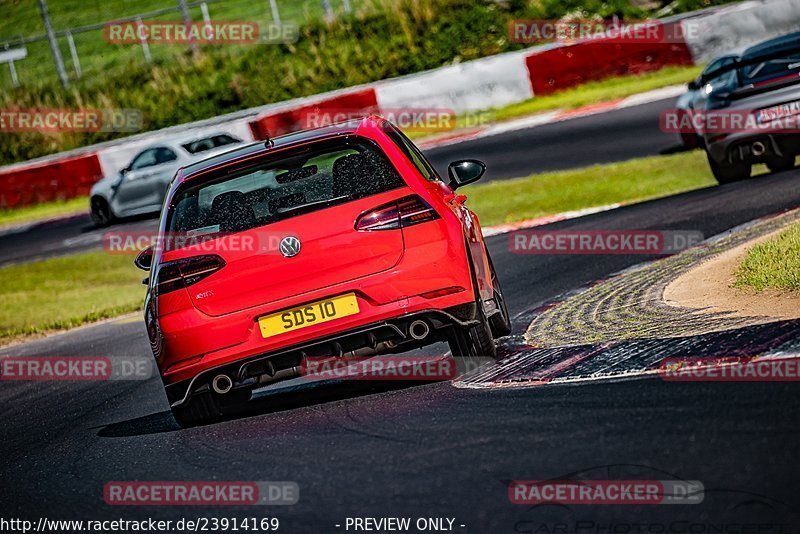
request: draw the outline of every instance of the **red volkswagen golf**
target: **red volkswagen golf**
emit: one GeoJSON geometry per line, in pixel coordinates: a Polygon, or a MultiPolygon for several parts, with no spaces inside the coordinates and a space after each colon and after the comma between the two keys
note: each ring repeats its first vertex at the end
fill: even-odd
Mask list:
{"type": "Polygon", "coordinates": [[[466,160],[450,164],[448,181],[443,181],[418,149],[398,129],[380,117],[370,117],[255,143],[181,169],[171,184],[161,213],[161,236],[190,236],[189,242],[167,239],[137,256],[137,266],[151,271],[145,307],[145,322],[171,407],[178,423],[189,425],[222,417],[232,406],[248,401],[252,390],[299,374],[305,358],[321,356],[365,356],[401,352],[446,340],[455,356],[496,356],[493,338],[510,334],[510,320],[498,280],[483,240],[477,217],[463,204],[467,198],[454,192],[459,186],[479,180],[486,168],[480,161],[466,160]]]}

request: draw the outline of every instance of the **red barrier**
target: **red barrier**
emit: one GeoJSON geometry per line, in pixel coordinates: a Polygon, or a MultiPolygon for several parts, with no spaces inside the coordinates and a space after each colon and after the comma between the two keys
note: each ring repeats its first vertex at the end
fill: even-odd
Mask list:
{"type": "Polygon", "coordinates": [[[0,209],[6,209],[55,200],[62,200],[88,194],[93,184],[102,177],[102,171],[96,152],[73,157],[7,170],[0,170],[0,209]]]}
{"type": "Polygon", "coordinates": [[[609,77],[641,73],[658,70],[668,65],[694,65],[688,46],[683,42],[623,42],[611,40],[596,39],[559,47],[532,54],[526,57],[526,64],[535,97],[584,83],[609,77]]]}
{"type": "Polygon", "coordinates": [[[274,137],[299,130],[306,129],[307,117],[310,113],[337,113],[343,110],[350,112],[358,110],[363,110],[365,114],[377,111],[377,98],[374,88],[366,88],[339,95],[299,107],[267,114],[248,124],[255,139],[265,139],[269,137],[274,137]]]}

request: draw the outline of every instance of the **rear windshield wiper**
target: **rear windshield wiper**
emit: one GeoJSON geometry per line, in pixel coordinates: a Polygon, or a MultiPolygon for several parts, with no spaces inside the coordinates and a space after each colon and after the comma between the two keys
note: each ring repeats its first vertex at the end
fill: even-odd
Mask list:
{"type": "Polygon", "coordinates": [[[290,207],[277,209],[276,212],[281,215],[305,210],[311,208],[327,206],[343,200],[347,200],[351,198],[350,196],[339,196],[331,199],[316,201],[290,207]]]}

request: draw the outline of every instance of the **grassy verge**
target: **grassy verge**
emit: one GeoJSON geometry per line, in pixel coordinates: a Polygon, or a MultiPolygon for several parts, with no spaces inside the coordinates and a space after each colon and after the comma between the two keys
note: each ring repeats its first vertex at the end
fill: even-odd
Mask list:
{"type": "Polygon", "coordinates": [[[496,110],[495,116],[498,121],[505,120],[534,113],[558,109],[572,109],[596,103],[611,101],[640,93],[673,85],[684,84],[693,79],[700,73],[702,67],[696,66],[684,67],[674,66],[639,75],[615,77],[599,81],[588,82],[579,86],[561,91],[554,94],[535,98],[496,110]]]}
{"type": "Polygon", "coordinates": [[[800,291],[800,223],[795,223],[779,235],[750,249],[735,274],[736,278],[733,287],[752,288],[760,292],[766,289],[775,289],[795,292],[800,291]]]}
{"type": "Polygon", "coordinates": [[[469,198],[469,206],[480,216],[482,226],[487,226],[528,219],[566,211],[621,202],[632,202],[670,195],[716,184],[711,174],[703,151],[637,159],[621,163],[594,166],[581,169],[538,174],[530,177],[465,187],[465,191],[469,198]]]}
{"type": "Polygon", "coordinates": [[[88,208],[89,202],[87,197],[78,197],[73,199],[56,201],[18,208],[0,210],[0,227],[13,224],[34,222],[44,220],[55,217],[83,213],[88,213],[88,208]]]}
{"type": "Polygon", "coordinates": [[[134,267],[131,256],[111,255],[104,252],[94,252],[45,260],[40,262],[0,268],[0,344],[13,338],[53,330],[60,330],[134,311],[142,307],[145,288],[140,283],[143,273],[134,267]]]}

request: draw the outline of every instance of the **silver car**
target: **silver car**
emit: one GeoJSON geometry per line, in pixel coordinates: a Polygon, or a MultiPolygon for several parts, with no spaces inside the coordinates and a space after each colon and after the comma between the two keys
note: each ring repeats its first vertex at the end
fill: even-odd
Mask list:
{"type": "Polygon", "coordinates": [[[720,184],[749,178],[753,164],[764,163],[774,173],[794,168],[796,157],[800,151],[800,130],[795,126],[800,119],[800,32],[767,41],[748,49],[730,65],[722,69],[714,84],[706,84],[707,97],[704,103],[708,129],[702,133],[711,170],[720,184]],[[718,119],[727,117],[728,128],[713,129],[708,127],[714,117],[718,119]],[[735,126],[734,119],[745,126],[735,126]]]}
{"type": "Polygon", "coordinates": [[[228,150],[241,143],[241,140],[227,133],[220,132],[211,134],[173,139],[149,146],[138,153],[125,168],[121,169],[118,174],[104,177],[93,185],[90,195],[90,209],[92,219],[97,226],[105,226],[120,218],[159,212],[170,182],[179,168],[228,150]]]}

